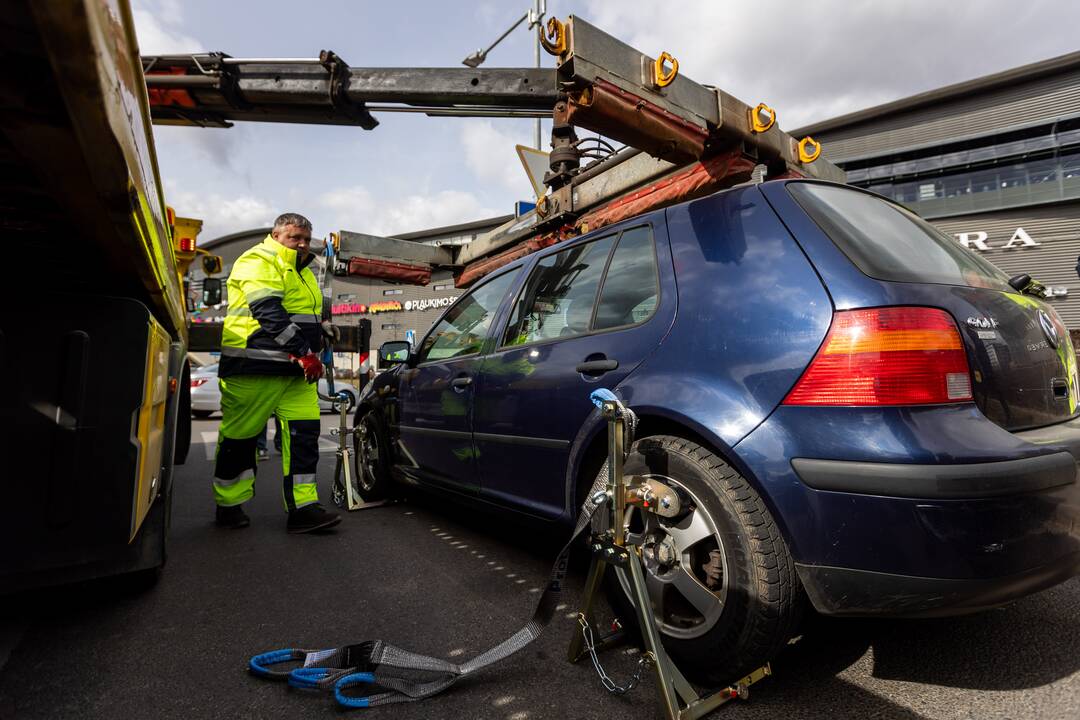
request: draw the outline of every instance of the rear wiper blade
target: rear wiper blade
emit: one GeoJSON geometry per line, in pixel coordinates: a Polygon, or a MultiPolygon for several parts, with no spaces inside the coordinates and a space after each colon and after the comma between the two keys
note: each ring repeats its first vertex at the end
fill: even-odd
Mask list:
{"type": "Polygon", "coordinates": [[[1047,297],[1047,291],[1044,285],[1027,274],[1018,274],[1008,279],[1008,284],[1020,293],[1044,298],[1047,297]]]}

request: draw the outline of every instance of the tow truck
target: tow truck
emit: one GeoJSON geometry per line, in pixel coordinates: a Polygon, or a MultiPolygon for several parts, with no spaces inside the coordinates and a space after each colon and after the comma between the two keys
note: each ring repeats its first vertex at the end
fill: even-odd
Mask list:
{"type": "Polygon", "coordinates": [[[402,241],[342,232],[329,271],[425,284],[433,268],[452,268],[459,288],[524,254],[635,214],[751,180],[753,175],[843,178],[811,138],[795,139],[778,129],[776,113],[763,102],[753,106],[685,76],[672,54],[645,55],[579,18],[551,19],[538,30],[555,68],[357,68],[332,51],[301,59],[235,58],[222,53],[140,57],[128,0],[74,0],[60,4],[8,0],[1,21],[7,40],[0,104],[0,167],[4,169],[3,226],[16,251],[2,287],[0,444],[5,507],[0,512],[0,592],[127,572],[154,578],[166,558],[173,465],[184,461],[190,441],[189,327],[182,269],[197,256],[193,238],[181,245],[162,191],[150,124],[224,127],[239,121],[338,124],[375,129],[378,115],[405,111],[437,116],[549,117],[553,120],[548,171],[536,210],[460,248],[422,248],[402,241]],[[579,137],[578,130],[598,132],[602,137],[579,137]]]}

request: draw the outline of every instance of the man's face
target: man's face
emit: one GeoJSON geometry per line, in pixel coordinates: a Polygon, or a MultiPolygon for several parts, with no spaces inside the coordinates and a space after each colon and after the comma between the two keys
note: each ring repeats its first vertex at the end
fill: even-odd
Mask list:
{"type": "Polygon", "coordinates": [[[283,227],[274,229],[271,234],[274,239],[286,247],[297,251],[299,259],[304,260],[309,252],[309,248],[311,237],[311,231],[294,225],[287,225],[283,227]]]}

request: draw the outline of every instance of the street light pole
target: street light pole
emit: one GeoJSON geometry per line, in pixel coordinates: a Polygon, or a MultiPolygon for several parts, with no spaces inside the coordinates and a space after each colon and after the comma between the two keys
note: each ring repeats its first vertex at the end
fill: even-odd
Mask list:
{"type": "MultiPolygon", "coordinates": [[[[476,68],[485,61],[488,53],[524,21],[528,20],[528,29],[532,31],[542,25],[546,10],[546,0],[534,0],[534,6],[522,16],[493,43],[486,49],[479,49],[465,58],[461,63],[469,67],[476,68]]],[[[541,48],[538,33],[534,38],[534,59],[536,68],[541,68],[541,48]]],[[[541,120],[536,118],[534,142],[537,150],[541,149],[541,120]]]]}
{"type": "MultiPolygon", "coordinates": [[[[529,29],[532,30],[541,26],[546,12],[546,0],[534,0],[534,9],[529,13],[530,17],[529,29]]],[[[541,68],[541,47],[538,32],[534,31],[534,52],[535,68],[541,68]]],[[[537,150],[542,150],[542,136],[541,119],[537,118],[535,122],[535,128],[534,143],[537,150]]]]}

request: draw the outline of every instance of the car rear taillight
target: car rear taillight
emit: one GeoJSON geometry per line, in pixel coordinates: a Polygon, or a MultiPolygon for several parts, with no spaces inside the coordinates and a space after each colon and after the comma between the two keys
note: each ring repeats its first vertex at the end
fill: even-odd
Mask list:
{"type": "Polygon", "coordinates": [[[837,312],[824,342],[808,368],[784,401],[788,405],[880,406],[950,403],[972,401],[972,393],[968,362],[956,324],[948,313],[939,309],[920,307],[893,307],[837,312]]]}
{"type": "Polygon", "coordinates": [[[208,378],[191,378],[190,388],[195,388],[199,387],[207,382],[208,378]]]}

